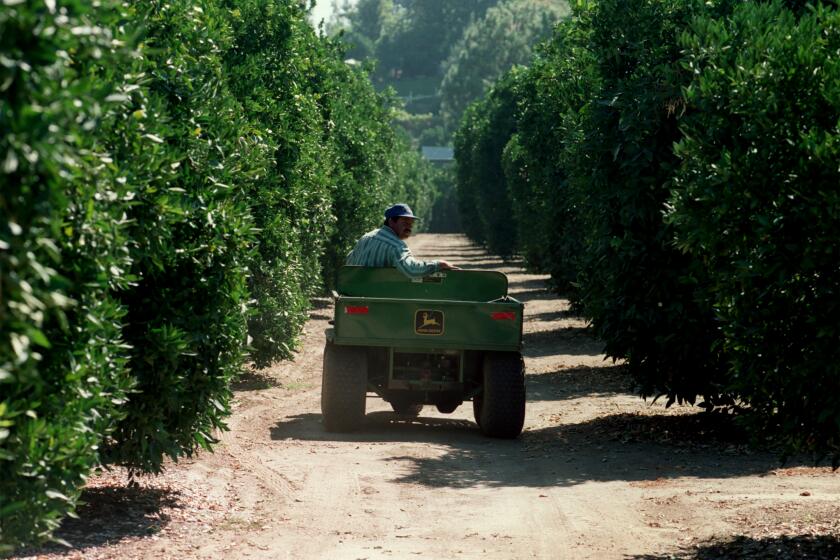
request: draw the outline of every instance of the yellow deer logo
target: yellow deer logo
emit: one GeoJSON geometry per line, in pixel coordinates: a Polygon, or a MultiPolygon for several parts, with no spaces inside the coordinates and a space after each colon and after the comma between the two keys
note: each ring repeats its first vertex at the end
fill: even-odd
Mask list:
{"type": "Polygon", "coordinates": [[[438,335],[443,334],[444,316],[442,312],[433,310],[418,310],[415,315],[415,333],[423,335],[438,335]]]}
{"type": "Polygon", "coordinates": [[[428,312],[422,312],[422,322],[419,328],[423,328],[431,326],[432,327],[439,327],[440,324],[434,317],[430,318],[428,312]]]}

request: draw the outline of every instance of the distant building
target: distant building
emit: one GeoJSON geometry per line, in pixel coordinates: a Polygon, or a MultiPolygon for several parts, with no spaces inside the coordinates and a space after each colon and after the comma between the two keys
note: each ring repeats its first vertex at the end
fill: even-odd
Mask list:
{"type": "Polygon", "coordinates": [[[421,153],[423,158],[434,164],[443,165],[450,163],[454,161],[454,151],[452,146],[421,146],[421,153]]]}

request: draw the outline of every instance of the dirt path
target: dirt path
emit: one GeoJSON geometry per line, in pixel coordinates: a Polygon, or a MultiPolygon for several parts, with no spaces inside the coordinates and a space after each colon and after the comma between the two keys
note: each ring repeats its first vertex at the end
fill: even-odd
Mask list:
{"type": "Polygon", "coordinates": [[[61,535],[75,547],[42,552],[40,558],[239,558],[340,559],[423,558],[502,559],[728,557],[840,557],[840,478],[827,469],[796,466],[780,469],[774,455],[748,453],[737,435],[697,416],[694,409],[651,405],[629,394],[621,368],[603,360],[598,343],[587,336],[584,323],[568,313],[567,303],[544,290],[544,279],[492,258],[457,235],[421,235],[411,241],[416,254],[442,257],[468,268],[492,268],[508,273],[512,294],[526,303],[525,331],[528,402],[525,433],[518,441],[501,441],[482,438],[473,422],[469,403],[447,416],[428,406],[416,422],[399,421],[382,400],[368,400],[368,428],[352,435],[325,434],[320,424],[319,402],[323,333],[332,312],[329,301],[316,302],[297,360],[251,375],[237,385],[235,410],[217,451],[171,466],[163,477],[141,481],[139,488],[125,488],[122,471],[94,477],[85,496],[90,505],[80,509],[81,520],[68,523],[61,535]]]}

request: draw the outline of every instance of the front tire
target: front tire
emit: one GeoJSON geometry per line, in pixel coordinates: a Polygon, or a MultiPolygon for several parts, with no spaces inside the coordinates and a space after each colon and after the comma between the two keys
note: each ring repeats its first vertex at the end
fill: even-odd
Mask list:
{"type": "Polygon", "coordinates": [[[324,351],[321,398],[321,408],[324,427],[329,432],[349,432],[359,429],[364,422],[367,387],[367,362],[366,349],[362,347],[338,346],[331,342],[327,342],[324,351]]]}
{"type": "Polygon", "coordinates": [[[484,383],[482,395],[474,397],[474,412],[482,433],[490,437],[510,439],[516,438],[521,432],[524,424],[526,396],[524,378],[524,365],[521,355],[516,352],[487,352],[484,357],[483,370],[484,383]]]}

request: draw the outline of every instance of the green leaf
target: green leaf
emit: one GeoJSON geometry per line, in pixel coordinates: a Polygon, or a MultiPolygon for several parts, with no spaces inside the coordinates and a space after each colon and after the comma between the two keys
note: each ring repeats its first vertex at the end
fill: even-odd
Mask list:
{"type": "Polygon", "coordinates": [[[43,332],[37,329],[31,329],[33,328],[27,330],[27,334],[32,341],[36,344],[44,348],[51,348],[50,344],[43,332]]]}
{"type": "Polygon", "coordinates": [[[48,498],[53,499],[61,500],[67,502],[72,501],[68,497],[60,492],[55,490],[49,489],[45,491],[45,494],[48,498]]]}

